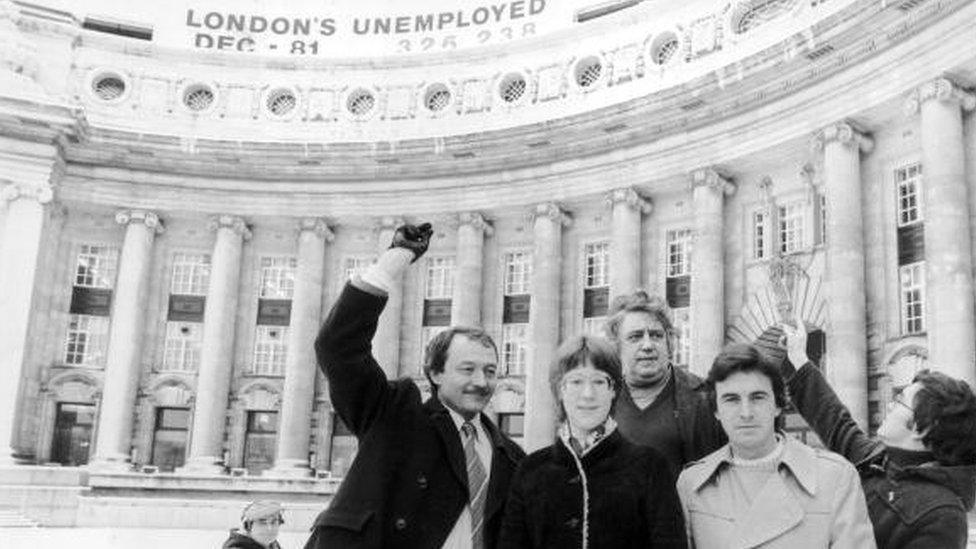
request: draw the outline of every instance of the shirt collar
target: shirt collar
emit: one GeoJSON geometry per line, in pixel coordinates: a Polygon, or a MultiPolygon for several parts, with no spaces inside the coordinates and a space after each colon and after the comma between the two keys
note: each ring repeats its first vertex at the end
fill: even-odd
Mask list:
{"type": "MultiPolygon", "coordinates": [[[[484,427],[483,427],[480,414],[473,418],[470,422],[475,429],[475,433],[476,441],[482,441],[487,440],[484,427]]],[[[445,406],[459,434],[463,425],[463,424],[467,422],[458,412],[447,406],[445,406]]]]}

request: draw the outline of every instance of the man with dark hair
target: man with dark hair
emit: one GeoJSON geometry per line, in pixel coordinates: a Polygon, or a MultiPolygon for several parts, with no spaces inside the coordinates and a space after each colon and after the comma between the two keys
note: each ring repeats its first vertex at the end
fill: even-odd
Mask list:
{"type": "Polygon", "coordinates": [[[786,335],[787,359],[781,362],[788,388],[796,407],[827,447],[848,459],[859,471],[878,547],[889,549],[964,549],[967,543],[967,511],[972,509],[976,498],[976,396],[966,383],[937,372],[921,371],[904,390],[895,391],[876,439],[871,438],[857,425],[818,369],[809,360],[806,353],[806,330],[785,323],[781,328],[786,335]]]}
{"type": "Polygon", "coordinates": [[[277,540],[280,526],[284,524],[283,509],[279,502],[268,500],[260,500],[249,503],[244,509],[241,516],[242,530],[232,529],[229,536],[222,546],[222,549],[282,549],[277,540]]]}
{"type": "Polygon", "coordinates": [[[640,290],[615,298],[609,309],[606,327],[607,335],[616,346],[622,364],[625,384],[617,403],[614,417],[623,436],[635,444],[652,447],[666,457],[676,475],[687,462],[700,458],[725,444],[725,435],[709,409],[702,380],[684,369],[674,366],[674,331],[668,310],[663,301],[640,290]]]}
{"type": "Polygon", "coordinates": [[[710,404],[730,440],[726,446],[687,467],[680,475],[677,486],[691,546],[706,549],[721,547],[815,549],[869,549],[875,546],[863,493],[854,467],[839,455],[811,448],[776,431],[776,420],[786,404],[785,386],[777,368],[754,346],[740,343],[727,346],[716,358],[706,380],[710,404]]]}
{"type": "Polygon", "coordinates": [[[432,230],[429,224],[398,227],[391,246],[367,271],[349,281],[319,332],[315,345],[319,365],[328,379],[331,399],[337,414],[359,439],[359,452],[328,509],[319,514],[306,549],[395,547],[426,548],[493,548],[497,543],[509,483],[524,452],[482,413],[496,386],[497,348],[489,336],[478,328],[452,328],[437,335],[428,346],[424,369],[432,387],[432,397],[422,403],[420,390],[411,379],[388,381],[371,353],[371,341],[393,280],[426,251],[432,230]]]}

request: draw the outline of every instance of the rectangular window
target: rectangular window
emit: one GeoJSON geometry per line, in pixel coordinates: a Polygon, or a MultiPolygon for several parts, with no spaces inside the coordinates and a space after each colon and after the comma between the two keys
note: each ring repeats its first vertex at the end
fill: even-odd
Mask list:
{"type": "Polygon", "coordinates": [[[163,369],[170,371],[197,372],[200,363],[203,324],[194,322],[167,322],[164,348],[163,369]]]}
{"type": "Polygon", "coordinates": [[[287,340],[288,328],[280,326],[268,326],[258,325],[256,329],[252,370],[248,373],[252,375],[261,375],[278,376],[283,375],[287,350],[287,340]]]}
{"type": "Polygon", "coordinates": [[[524,436],[524,414],[520,413],[498,413],[498,421],[499,429],[510,437],[516,438],[520,438],[524,436]]]}
{"type": "Polygon", "coordinates": [[[80,248],[77,258],[77,263],[75,273],[74,285],[93,288],[113,289],[117,268],[118,250],[113,247],[83,244],[80,248]]]}
{"type": "Polygon", "coordinates": [[[690,364],[691,346],[691,331],[690,308],[686,307],[679,309],[674,309],[673,312],[675,336],[674,363],[679,366],[687,368],[690,364]]]}
{"type": "Polygon", "coordinates": [[[767,255],[767,228],[768,214],[763,210],[753,212],[752,221],[752,233],[753,259],[764,259],[767,255]]]}
{"type": "Polygon", "coordinates": [[[779,231],[780,251],[783,253],[791,253],[801,251],[804,246],[804,234],[806,203],[802,200],[798,200],[779,207],[779,231]]]}
{"type": "Polygon", "coordinates": [[[609,244],[605,242],[587,244],[585,248],[584,255],[585,259],[584,264],[584,288],[604,287],[609,285],[609,244]]]}
{"type": "Polygon", "coordinates": [[[343,280],[349,280],[355,275],[361,273],[375,261],[371,258],[359,257],[349,257],[345,259],[343,266],[343,280]]]}
{"type": "Polygon", "coordinates": [[[294,292],[295,271],[297,267],[297,260],[292,257],[262,257],[261,262],[261,283],[260,298],[291,299],[294,292]]]}
{"type": "Polygon", "coordinates": [[[68,328],[65,343],[65,363],[69,365],[84,366],[104,366],[105,354],[107,347],[109,324],[109,318],[87,315],[70,315],[68,328]]]}
{"type": "Polygon", "coordinates": [[[526,371],[528,350],[527,346],[528,338],[528,324],[504,324],[502,327],[502,343],[501,347],[502,363],[502,369],[506,376],[524,376],[526,371]]]}
{"type": "Polygon", "coordinates": [[[276,436],[278,424],[278,414],[274,411],[247,411],[247,426],[245,435],[244,456],[244,466],[250,475],[257,475],[273,466],[275,456],[276,436]]]}
{"type": "Polygon", "coordinates": [[[509,252],[504,255],[505,267],[504,290],[504,295],[518,295],[531,293],[532,260],[532,252],[509,252]]]}
{"type": "Polygon", "coordinates": [[[903,226],[919,222],[924,220],[922,205],[922,167],[918,162],[895,170],[895,180],[897,192],[898,226],[903,226]]]}
{"type": "Polygon", "coordinates": [[[152,447],[151,464],[156,466],[162,471],[171,472],[184,464],[186,446],[190,421],[190,413],[188,408],[169,408],[161,407],[156,409],[156,417],[152,447]]]}
{"type": "Polygon", "coordinates": [[[432,257],[427,260],[427,274],[425,296],[426,299],[451,299],[453,294],[455,266],[455,257],[432,257]]]}
{"type": "Polygon", "coordinates": [[[925,283],[925,262],[920,262],[899,267],[901,303],[901,319],[902,333],[907,335],[925,332],[924,317],[925,283]]]}
{"type": "Polygon", "coordinates": [[[681,229],[677,230],[670,230],[666,232],[667,252],[667,277],[675,277],[690,275],[691,246],[691,239],[692,231],[689,229],[681,229]]]}
{"type": "Polygon", "coordinates": [[[209,254],[198,254],[176,253],[174,257],[170,293],[178,295],[189,295],[206,296],[208,289],[211,265],[211,259],[209,254]]]}

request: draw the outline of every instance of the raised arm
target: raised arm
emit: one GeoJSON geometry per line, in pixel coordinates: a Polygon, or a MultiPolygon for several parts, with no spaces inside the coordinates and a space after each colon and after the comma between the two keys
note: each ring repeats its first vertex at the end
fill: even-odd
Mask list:
{"type": "Polygon", "coordinates": [[[785,323],[782,328],[787,340],[788,361],[784,361],[782,372],[787,384],[791,399],[799,412],[828,448],[832,451],[842,455],[855,465],[859,465],[880,452],[883,448],[882,443],[869,437],[853,419],[848,409],[842,402],[819,370],[809,360],[806,353],[807,333],[800,322],[797,329],[785,323]],[[800,370],[795,370],[794,364],[802,364],[800,370]]]}
{"type": "Polygon", "coordinates": [[[371,341],[376,332],[378,320],[394,282],[406,268],[426,251],[431,231],[429,223],[416,227],[409,225],[398,228],[391,245],[366,272],[347,283],[320,330],[315,345],[318,364],[329,381],[331,399],[337,413],[357,437],[367,431],[386,405],[390,392],[390,386],[383,371],[372,355],[371,341]]]}

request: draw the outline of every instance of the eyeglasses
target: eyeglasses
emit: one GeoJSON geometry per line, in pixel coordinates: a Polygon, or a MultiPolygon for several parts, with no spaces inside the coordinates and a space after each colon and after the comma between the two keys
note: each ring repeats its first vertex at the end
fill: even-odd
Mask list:
{"type": "Polygon", "coordinates": [[[269,526],[277,526],[285,524],[283,518],[279,517],[275,517],[271,518],[262,518],[253,520],[254,523],[269,526]]]}
{"type": "Polygon", "coordinates": [[[589,376],[568,374],[563,378],[562,385],[567,392],[574,393],[580,393],[588,386],[593,388],[595,392],[600,393],[609,392],[613,387],[613,382],[608,375],[599,375],[589,376]]]}

